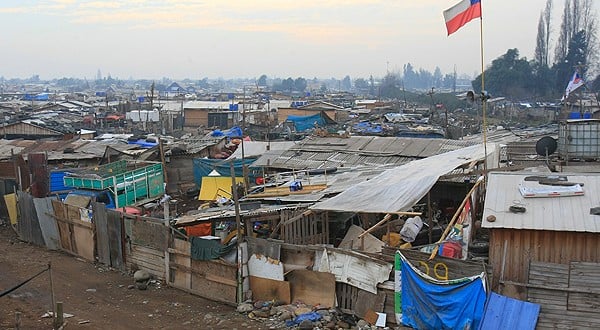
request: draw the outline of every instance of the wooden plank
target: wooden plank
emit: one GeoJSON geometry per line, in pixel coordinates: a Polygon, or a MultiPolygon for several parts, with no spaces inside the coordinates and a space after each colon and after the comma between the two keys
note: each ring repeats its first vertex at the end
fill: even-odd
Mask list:
{"type": "Polygon", "coordinates": [[[312,271],[308,270],[302,270],[298,269],[287,274],[287,279],[290,284],[291,294],[292,301],[300,301],[313,306],[319,305],[330,308],[335,306],[335,275],[330,273],[312,271]]]}
{"type": "Polygon", "coordinates": [[[139,253],[146,254],[150,256],[155,256],[160,258],[164,258],[164,252],[160,250],[158,250],[135,244],[131,244],[132,251],[139,253]]]}
{"type": "Polygon", "coordinates": [[[190,287],[182,286],[180,281],[171,283],[176,287],[208,299],[214,300],[230,304],[236,304],[237,287],[219,283],[226,281],[230,283],[237,280],[237,267],[218,260],[212,261],[191,260],[191,267],[187,267],[173,262],[169,262],[169,268],[177,271],[186,272],[191,275],[190,283],[190,287]],[[207,273],[212,275],[208,277],[216,276],[220,282],[216,282],[206,278],[207,273]]]}
{"type": "Polygon", "coordinates": [[[125,259],[124,255],[122,235],[123,235],[123,224],[121,218],[121,213],[117,211],[113,210],[107,210],[107,224],[109,241],[110,257],[112,267],[123,270],[125,265],[125,259]]]}
{"type": "Polygon", "coordinates": [[[52,200],[52,204],[54,212],[54,217],[57,221],[58,230],[59,230],[60,241],[62,249],[67,251],[74,252],[73,242],[71,237],[72,233],[71,229],[68,223],[60,220],[66,219],[66,209],[64,205],[61,201],[57,200],[52,200]]]}
{"type": "Polygon", "coordinates": [[[85,259],[89,261],[95,261],[94,244],[94,232],[92,228],[88,228],[81,226],[73,226],[73,237],[76,249],[78,255],[85,259]]]}
{"type": "Polygon", "coordinates": [[[226,278],[208,273],[205,276],[206,279],[210,281],[223,284],[230,286],[237,287],[237,281],[235,280],[226,278]]]}
{"type": "Polygon", "coordinates": [[[588,312],[593,313],[597,315],[600,311],[600,294],[588,293],[570,293],[569,295],[567,309],[571,311],[575,311],[588,312]]]}
{"type": "Polygon", "coordinates": [[[250,282],[250,288],[252,292],[252,296],[253,300],[261,300],[268,301],[273,300],[287,304],[291,303],[291,294],[290,283],[286,281],[281,281],[257,277],[253,276],[249,276],[250,282]]]}
{"type": "MultiPolygon", "coordinates": [[[[178,268],[174,268],[169,265],[169,269],[171,274],[169,278],[173,280],[171,280],[171,284],[178,287],[183,287],[191,289],[191,272],[178,268]]],[[[188,269],[191,269],[191,258],[179,255],[171,255],[171,260],[173,264],[182,266],[188,269]]]]}
{"type": "Polygon", "coordinates": [[[163,251],[167,248],[168,238],[168,228],[164,224],[137,219],[132,221],[132,235],[131,239],[133,243],[157,249],[163,251]]]}
{"type": "Polygon", "coordinates": [[[384,312],[385,294],[379,290],[377,294],[375,294],[359,289],[356,302],[353,309],[357,316],[364,317],[370,309],[371,310],[377,312],[384,312]]]}
{"type": "Polygon", "coordinates": [[[92,202],[93,217],[95,225],[96,231],[96,251],[99,262],[105,265],[111,265],[110,256],[110,246],[108,234],[107,219],[106,207],[103,203],[92,202]]]}

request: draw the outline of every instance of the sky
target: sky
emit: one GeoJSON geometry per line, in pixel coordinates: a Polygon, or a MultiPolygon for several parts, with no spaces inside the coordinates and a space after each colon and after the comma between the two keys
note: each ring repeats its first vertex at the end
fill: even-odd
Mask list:
{"type": "MultiPolygon", "coordinates": [[[[257,78],[263,74],[271,78],[342,78],[348,75],[353,79],[384,76],[388,72],[401,72],[406,63],[432,72],[438,66],[445,75],[454,71],[471,76],[481,73],[480,20],[475,19],[448,37],[442,12],[461,0],[198,0],[131,0],[109,1],[43,0],[0,0],[0,76],[7,78],[26,78],[38,73],[41,79],[69,77],[95,79],[99,69],[103,77],[147,79],[257,78]]],[[[517,48],[521,57],[533,58],[538,20],[547,0],[483,0],[483,55],[485,66],[511,48],[517,48]]],[[[558,30],[564,0],[554,0],[554,29],[558,30]]],[[[594,5],[600,10],[600,1],[594,1],[594,5]]]]}

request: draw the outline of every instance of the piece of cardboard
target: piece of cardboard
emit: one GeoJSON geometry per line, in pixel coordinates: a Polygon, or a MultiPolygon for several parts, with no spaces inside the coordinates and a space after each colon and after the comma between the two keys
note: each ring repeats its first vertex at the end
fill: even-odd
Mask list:
{"type": "Polygon", "coordinates": [[[281,281],[253,276],[249,276],[250,280],[250,288],[252,292],[252,296],[253,300],[257,300],[270,301],[274,300],[286,304],[291,304],[291,298],[290,283],[286,281],[281,281]]]}
{"type": "Polygon", "coordinates": [[[370,309],[365,313],[364,320],[368,322],[369,324],[374,325],[376,324],[379,317],[377,313],[377,312],[374,311],[370,309]]]}
{"type": "Polygon", "coordinates": [[[287,276],[287,280],[289,281],[291,290],[291,297],[293,302],[300,301],[306,304],[315,306],[318,305],[325,307],[330,308],[335,306],[335,275],[330,273],[307,270],[302,270],[298,269],[290,272],[287,276]]]}

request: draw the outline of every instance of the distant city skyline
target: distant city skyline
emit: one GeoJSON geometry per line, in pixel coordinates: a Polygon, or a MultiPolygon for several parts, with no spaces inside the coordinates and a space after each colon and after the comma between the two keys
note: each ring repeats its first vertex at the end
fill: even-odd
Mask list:
{"type": "MultiPolygon", "coordinates": [[[[384,76],[388,72],[402,72],[403,65],[410,63],[416,69],[422,68],[432,73],[437,66],[445,74],[456,72],[472,76],[481,73],[479,19],[472,21],[451,36],[447,37],[442,12],[460,0],[379,1],[369,0],[275,1],[271,0],[199,1],[170,0],[166,1],[128,0],[123,1],[29,0],[2,0],[0,4],[0,46],[1,76],[8,78],[26,78],[36,74],[43,80],[66,77],[95,79],[99,69],[103,76],[124,79],[152,79],[255,78],[264,74],[271,78],[342,78],[348,74],[352,79],[384,76]]],[[[485,67],[512,48],[517,48],[521,57],[532,59],[539,16],[547,0],[516,1],[483,0],[483,14],[485,67]]],[[[556,41],[564,1],[554,0],[552,46],[556,41]]],[[[600,1],[593,1],[596,12],[600,7],[600,1]]]]}

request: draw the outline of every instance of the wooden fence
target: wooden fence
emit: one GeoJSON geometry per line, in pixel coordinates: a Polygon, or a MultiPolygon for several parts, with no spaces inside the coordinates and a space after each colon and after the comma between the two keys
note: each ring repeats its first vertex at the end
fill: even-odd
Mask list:
{"type": "Polygon", "coordinates": [[[572,262],[565,264],[531,262],[529,270],[529,277],[527,286],[528,301],[540,304],[541,308],[537,326],[541,328],[553,328],[576,329],[586,328],[591,329],[600,329],[600,263],[580,262],[572,262]]]}
{"type": "Polygon", "coordinates": [[[283,242],[291,244],[305,245],[312,244],[329,244],[329,233],[328,212],[322,212],[306,211],[299,214],[292,212],[294,211],[283,210],[281,216],[281,221],[280,225],[281,229],[281,238],[283,242]]]}
{"type": "Polygon", "coordinates": [[[191,254],[191,243],[185,240],[174,238],[172,248],[168,248],[169,272],[167,279],[169,285],[202,297],[234,305],[237,303],[236,293],[237,287],[237,264],[232,264],[217,260],[193,260],[191,254]]]}

